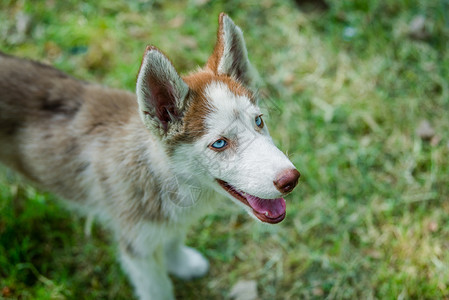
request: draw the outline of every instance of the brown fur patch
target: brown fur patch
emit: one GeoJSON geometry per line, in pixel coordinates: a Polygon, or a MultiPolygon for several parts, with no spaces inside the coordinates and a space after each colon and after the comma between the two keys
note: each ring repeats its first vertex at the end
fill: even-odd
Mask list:
{"type": "Polygon", "coordinates": [[[222,56],[224,51],[224,43],[223,20],[226,15],[227,14],[221,13],[220,12],[219,19],[219,26],[217,32],[217,39],[212,55],[210,56],[206,65],[206,67],[213,71],[215,73],[217,73],[218,67],[222,56]]]}
{"type": "MultiPolygon", "coordinates": [[[[206,64],[205,68],[209,70],[214,74],[218,75],[218,69],[222,56],[224,55],[225,43],[224,18],[227,16],[224,12],[219,15],[219,24],[217,32],[217,40],[212,54],[209,58],[206,64]]],[[[231,33],[231,36],[227,37],[230,39],[231,46],[230,50],[233,54],[234,61],[233,66],[235,73],[234,79],[236,79],[245,85],[250,84],[241,68],[242,63],[245,56],[244,55],[238,41],[238,37],[231,33]]],[[[255,104],[256,102],[254,95],[250,94],[249,97],[252,103],[255,104]]],[[[238,86],[242,86],[236,80],[230,80],[238,86]]],[[[224,77],[227,76],[232,77],[229,75],[221,74],[219,75],[224,77]]],[[[232,86],[230,86],[232,92],[233,91],[232,86]]]]}
{"type": "Polygon", "coordinates": [[[212,108],[205,96],[205,90],[207,86],[213,82],[220,82],[225,84],[233,94],[240,96],[246,96],[251,99],[253,98],[253,94],[239,83],[227,76],[223,75],[217,75],[207,70],[191,74],[183,78],[189,87],[190,90],[188,102],[189,104],[187,110],[184,115],[184,128],[183,133],[171,140],[171,144],[175,144],[182,141],[187,142],[192,142],[205,134],[205,125],[204,123],[206,116],[211,112],[212,108]]]}

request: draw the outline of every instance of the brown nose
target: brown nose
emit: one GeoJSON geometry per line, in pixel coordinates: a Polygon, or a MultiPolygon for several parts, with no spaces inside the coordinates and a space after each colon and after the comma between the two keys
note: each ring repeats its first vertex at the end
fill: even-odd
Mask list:
{"type": "Polygon", "coordinates": [[[297,184],[300,177],[300,173],[295,169],[290,169],[288,170],[282,171],[274,182],[274,184],[279,191],[283,193],[288,193],[292,191],[295,187],[297,184]]]}

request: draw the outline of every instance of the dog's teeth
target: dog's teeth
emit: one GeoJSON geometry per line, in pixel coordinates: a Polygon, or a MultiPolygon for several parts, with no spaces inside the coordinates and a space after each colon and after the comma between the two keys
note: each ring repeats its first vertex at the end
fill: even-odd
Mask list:
{"type": "Polygon", "coordinates": [[[265,212],[265,216],[269,217],[268,212],[265,212]]]}

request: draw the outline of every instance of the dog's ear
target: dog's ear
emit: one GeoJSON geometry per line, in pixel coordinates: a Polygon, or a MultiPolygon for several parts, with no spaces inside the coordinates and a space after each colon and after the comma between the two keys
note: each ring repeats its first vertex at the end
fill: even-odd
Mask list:
{"type": "Polygon", "coordinates": [[[230,17],[223,13],[219,14],[219,26],[217,34],[217,41],[213,53],[210,57],[206,65],[206,67],[212,70],[215,74],[222,75],[228,75],[239,81],[248,87],[252,87],[254,83],[253,81],[254,71],[249,61],[246,47],[242,31],[239,27],[234,24],[230,17]]]}
{"type": "Polygon", "coordinates": [[[164,136],[177,129],[181,123],[185,107],[185,101],[189,91],[189,87],[179,75],[169,59],[158,49],[152,46],[148,46],[145,51],[137,78],[136,93],[141,117],[145,125],[150,129],[156,129],[160,135],[164,136]]]}

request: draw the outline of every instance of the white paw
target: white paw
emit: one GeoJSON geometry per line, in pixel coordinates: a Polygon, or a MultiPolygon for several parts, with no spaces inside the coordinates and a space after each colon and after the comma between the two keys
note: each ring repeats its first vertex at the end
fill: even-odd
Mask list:
{"type": "Polygon", "coordinates": [[[167,268],[170,273],[182,279],[186,280],[190,279],[204,276],[208,272],[209,268],[209,264],[206,258],[202,257],[204,256],[196,250],[192,248],[186,246],[182,246],[174,253],[167,256],[167,268]]]}

